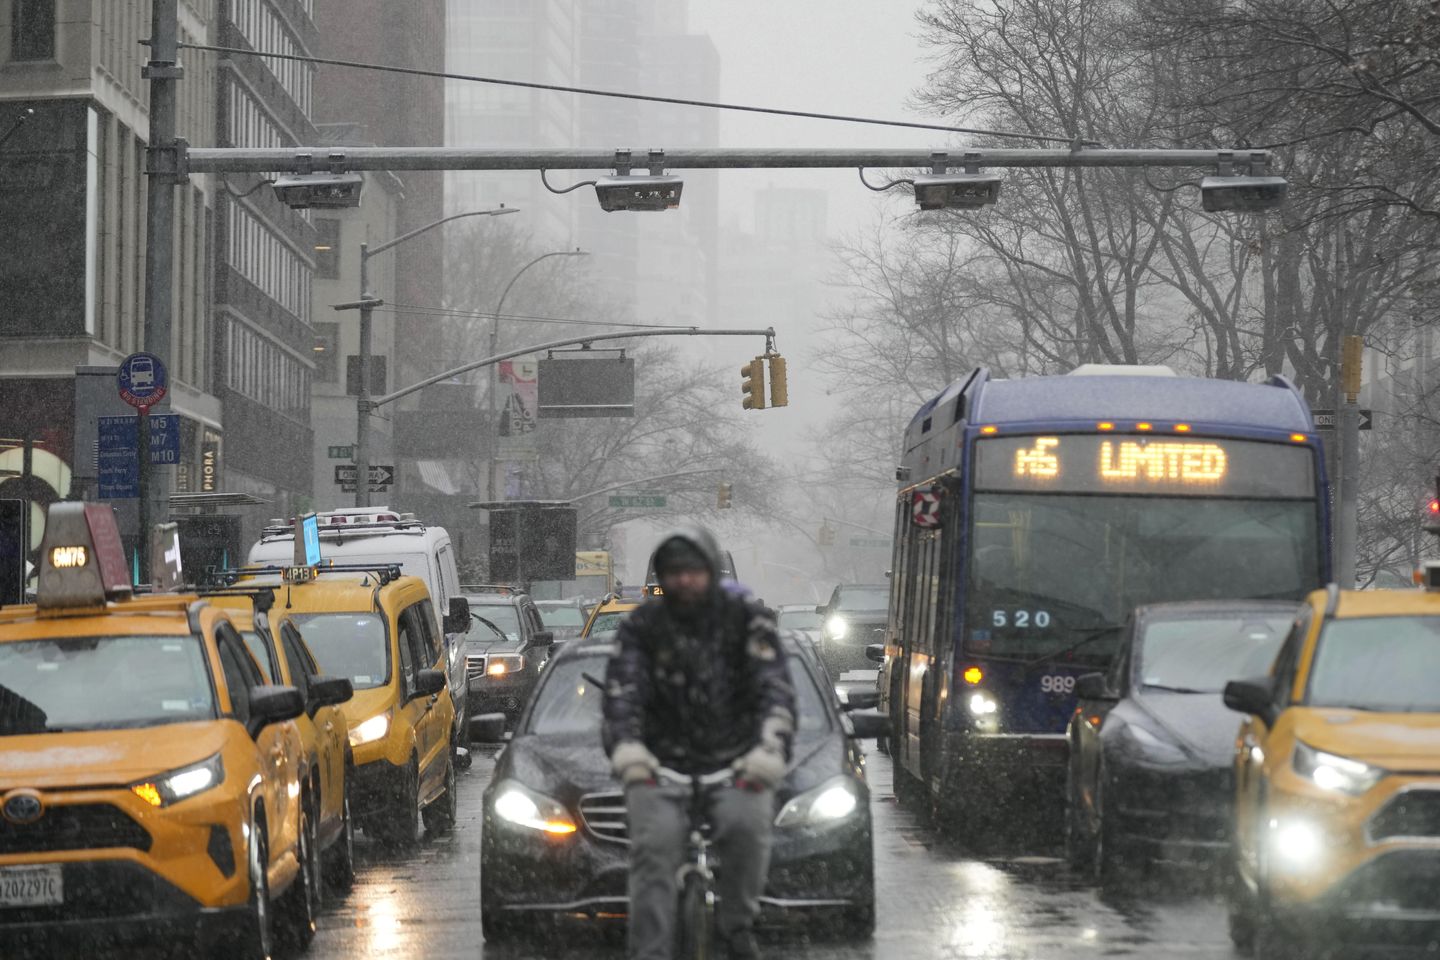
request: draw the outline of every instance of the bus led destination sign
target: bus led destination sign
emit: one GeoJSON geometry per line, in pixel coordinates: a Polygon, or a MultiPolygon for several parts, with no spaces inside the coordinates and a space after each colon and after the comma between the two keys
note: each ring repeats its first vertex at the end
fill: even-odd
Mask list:
{"type": "Polygon", "coordinates": [[[1212,495],[1258,497],[1310,497],[1314,495],[1314,453],[1305,446],[1250,441],[1080,435],[982,438],[977,445],[977,488],[992,490],[1024,490],[1087,493],[1162,493],[1176,495],[1212,495]]]}

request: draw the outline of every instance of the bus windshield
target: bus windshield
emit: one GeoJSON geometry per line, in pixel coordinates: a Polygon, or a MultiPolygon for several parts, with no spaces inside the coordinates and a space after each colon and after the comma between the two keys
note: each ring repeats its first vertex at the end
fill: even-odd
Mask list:
{"type": "Polygon", "coordinates": [[[964,641],[966,650],[978,655],[1031,659],[1071,651],[1076,660],[1104,663],[1114,651],[1122,625],[1134,607],[1148,603],[1204,599],[1300,599],[1321,580],[1316,503],[1307,500],[1002,493],[981,493],[974,495],[974,533],[969,559],[964,641]]]}

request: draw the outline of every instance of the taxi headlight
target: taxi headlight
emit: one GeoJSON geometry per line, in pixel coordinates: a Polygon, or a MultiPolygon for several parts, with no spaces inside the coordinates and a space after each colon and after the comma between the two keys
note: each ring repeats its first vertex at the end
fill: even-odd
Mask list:
{"type": "Polygon", "coordinates": [[[1275,866],[1287,872],[1300,871],[1314,868],[1324,849],[1324,838],[1315,826],[1301,820],[1279,820],[1273,819],[1268,822],[1271,859],[1275,866]]]}
{"type": "Polygon", "coordinates": [[[514,781],[505,781],[497,790],[493,808],[496,816],[506,823],[542,832],[554,836],[573,834],[576,830],[575,822],[566,809],[559,802],[529,789],[514,781]]]}
{"type": "Polygon", "coordinates": [[[824,634],[825,638],[829,639],[838,640],[844,639],[849,630],[849,624],[845,619],[839,616],[833,616],[825,623],[824,634]]]}
{"type": "Polygon", "coordinates": [[[224,769],[221,755],[218,753],[199,763],[177,769],[145,781],[131,785],[132,792],[152,806],[163,807],[182,801],[219,785],[224,780],[224,769]]]}
{"type": "Polygon", "coordinates": [[[846,778],[840,777],[827,782],[790,800],[781,811],[775,821],[777,827],[821,826],[836,824],[851,816],[859,806],[859,799],[854,789],[846,778]]]}
{"type": "Polygon", "coordinates": [[[349,730],[349,742],[352,748],[376,741],[386,736],[390,727],[390,712],[386,711],[362,722],[349,730]]]}
{"type": "Polygon", "coordinates": [[[1324,752],[1297,741],[1292,762],[1296,772],[1324,790],[1341,792],[1353,796],[1362,795],[1382,779],[1385,773],[1383,769],[1355,760],[1324,752]]]}

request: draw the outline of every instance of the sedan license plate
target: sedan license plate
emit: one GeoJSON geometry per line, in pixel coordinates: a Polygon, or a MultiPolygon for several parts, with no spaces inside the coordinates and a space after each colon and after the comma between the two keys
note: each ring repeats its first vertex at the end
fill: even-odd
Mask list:
{"type": "Polygon", "coordinates": [[[63,904],[63,874],[60,864],[47,865],[0,867],[0,908],[44,906],[63,904]]]}

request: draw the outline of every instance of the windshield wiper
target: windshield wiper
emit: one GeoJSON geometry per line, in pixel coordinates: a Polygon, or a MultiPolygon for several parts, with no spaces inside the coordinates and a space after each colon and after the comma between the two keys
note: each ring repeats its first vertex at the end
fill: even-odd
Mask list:
{"type": "Polygon", "coordinates": [[[1162,684],[1142,683],[1141,688],[1149,690],[1158,690],[1186,694],[1198,694],[1215,693],[1216,691],[1199,690],[1199,689],[1162,684]]]}
{"type": "Polygon", "coordinates": [[[1072,652],[1101,638],[1120,631],[1121,627],[1117,624],[1092,631],[1077,641],[1069,645],[1027,661],[1027,666],[1034,666],[1054,659],[1065,654],[1072,652]]]}

